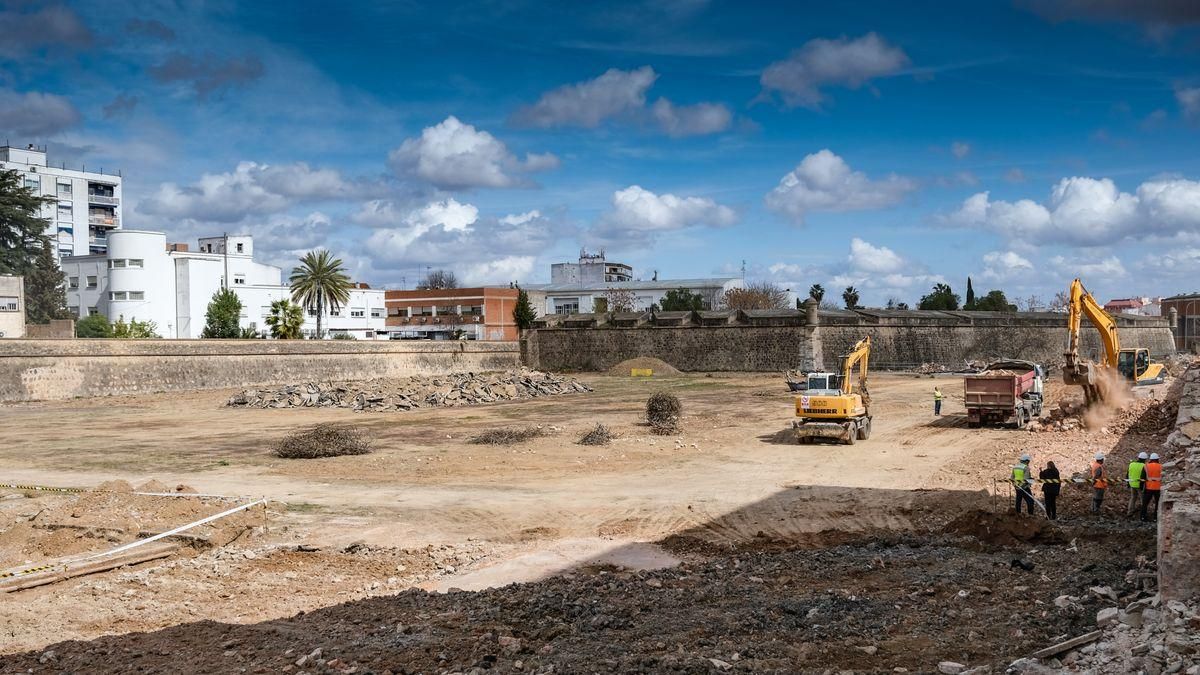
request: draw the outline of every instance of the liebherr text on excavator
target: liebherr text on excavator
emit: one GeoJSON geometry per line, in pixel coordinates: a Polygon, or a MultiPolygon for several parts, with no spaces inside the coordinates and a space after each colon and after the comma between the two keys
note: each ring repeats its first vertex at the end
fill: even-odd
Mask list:
{"type": "Polygon", "coordinates": [[[804,394],[795,397],[795,412],[797,419],[793,424],[798,442],[809,443],[816,438],[828,438],[838,440],[845,444],[853,444],[858,440],[867,440],[871,433],[870,397],[867,388],[867,377],[871,343],[869,336],[859,341],[851,352],[841,357],[839,373],[809,373],[807,377],[807,388],[804,394]],[[852,377],[855,365],[859,365],[859,379],[857,392],[852,377]]]}
{"type": "Polygon", "coordinates": [[[1162,383],[1165,377],[1164,365],[1150,361],[1148,349],[1144,348],[1121,348],[1116,320],[1105,311],[1077,278],[1070,286],[1068,312],[1068,347],[1065,355],[1064,380],[1067,385],[1079,385],[1083,388],[1086,400],[1089,404],[1106,396],[1102,385],[1105,369],[1111,369],[1133,385],[1138,386],[1162,383]],[[1080,355],[1080,338],[1081,320],[1085,315],[1098,331],[1104,354],[1104,360],[1098,363],[1086,361],[1080,355]]]}

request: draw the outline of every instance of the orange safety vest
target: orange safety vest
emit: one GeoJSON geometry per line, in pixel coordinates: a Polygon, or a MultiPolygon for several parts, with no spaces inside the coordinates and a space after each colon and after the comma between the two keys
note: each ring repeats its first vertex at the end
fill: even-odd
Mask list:
{"type": "Polygon", "coordinates": [[[1097,461],[1093,461],[1092,468],[1093,487],[1099,489],[1103,489],[1107,487],[1107,480],[1104,473],[1104,465],[1097,461]]]}
{"type": "Polygon", "coordinates": [[[1145,472],[1147,477],[1145,489],[1152,491],[1161,491],[1161,485],[1162,465],[1157,462],[1152,462],[1145,465],[1145,472]]]}

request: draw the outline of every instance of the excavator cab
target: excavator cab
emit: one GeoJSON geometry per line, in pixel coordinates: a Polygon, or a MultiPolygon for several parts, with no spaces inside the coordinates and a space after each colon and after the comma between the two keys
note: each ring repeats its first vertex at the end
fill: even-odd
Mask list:
{"type": "Polygon", "coordinates": [[[1149,365],[1149,357],[1147,349],[1123,349],[1118,353],[1117,370],[1127,380],[1134,381],[1138,381],[1138,376],[1145,372],[1149,365]]]}

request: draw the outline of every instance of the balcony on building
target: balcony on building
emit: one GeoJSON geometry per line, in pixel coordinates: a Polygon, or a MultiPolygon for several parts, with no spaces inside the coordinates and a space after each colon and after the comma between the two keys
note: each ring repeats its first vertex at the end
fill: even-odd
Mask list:
{"type": "Polygon", "coordinates": [[[119,201],[115,194],[115,186],[103,183],[89,182],[88,187],[88,200],[90,204],[97,204],[111,206],[115,206],[119,205],[119,201]]]}

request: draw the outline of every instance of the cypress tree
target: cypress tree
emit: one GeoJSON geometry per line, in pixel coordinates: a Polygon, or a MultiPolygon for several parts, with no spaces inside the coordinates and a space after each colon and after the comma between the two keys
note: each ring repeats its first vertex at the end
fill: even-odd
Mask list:
{"type": "Polygon", "coordinates": [[[976,301],[971,279],[969,276],[968,279],[964,309],[970,310],[975,308],[976,301]]]}
{"type": "Polygon", "coordinates": [[[53,319],[73,318],[66,308],[66,277],[59,266],[49,239],[43,236],[40,251],[25,274],[25,302],[27,323],[43,324],[53,319]]]}
{"type": "Polygon", "coordinates": [[[525,330],[531,328],[538,315],[532,305],[528,293],[518,287],[519,293],[513,312],[513,316],[514,322],[520,330],[525,330]]]}

